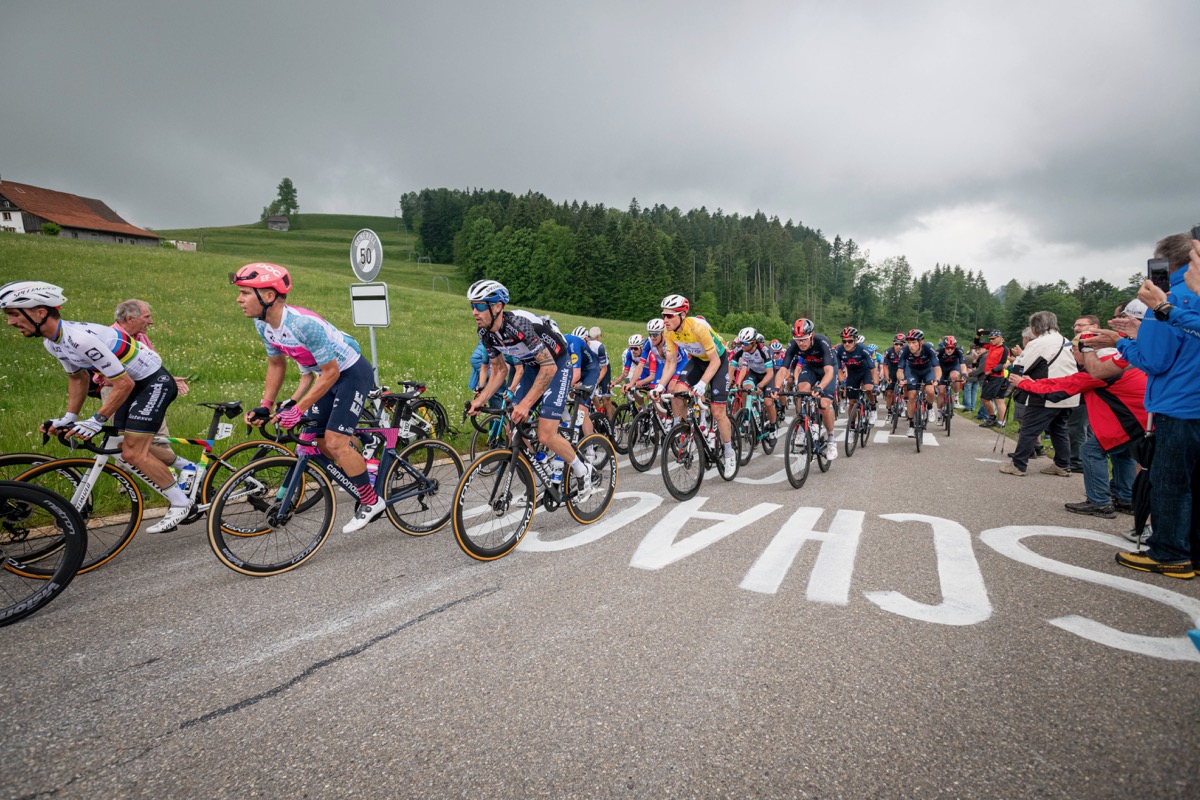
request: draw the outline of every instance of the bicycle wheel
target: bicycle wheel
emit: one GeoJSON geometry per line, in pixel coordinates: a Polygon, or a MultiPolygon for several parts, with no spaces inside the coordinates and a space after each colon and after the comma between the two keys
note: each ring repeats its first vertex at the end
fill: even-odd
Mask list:
{"type": "Polygon", "coordinates": [[[412,403],[410,407],[415,417],[414,423],[425,429],[425,435],[431,438],[444,439],[449,429],[449,418],[447,412],[440,402],[433,398],[420,398],[412,403]],[[420,422],[416,423],[417,418],[420,422]]]}
{"type": "Polygon", "coordinates": [[[250,462],[269,456],[294,456],[293,450],[279,443],[262,440],[249,440],[233,446],[219,454],[211,457],[212,462],[208,468],[201,487],[200,499],[202,503],[211,503],[217,492],[228,478],[235,472],[250,462]]]}
{"type": "Polygon", "coordinates": [[[818,440],[814,442],[814,448],[817,465],[822,473],[827,472],[830,466],[830,462],[827,455],[827,448],[832,447],[836,447],[836,439],[828,434],[821,425],[818,440]]]}
{"type": "Polygon", "coordinates": [[[808,429],[803,416],[797,415],[789,426],[785,439],[785,471],[789,481],[794,488],[802,488],[809,474],[812,457],[812,444],[808,429]]]}
{"type": "MultiPolygon", "coordinates": [[[[771,455],[776,445],[777,430],[772,430],[771,432],[761,437],[761,446],[765,455],[771,455]]],[[[777,412],[775,427],[777,427],[782,418],[777,412]]],[[[768,419],[768,424],[770,424],[768,419]]]]}
{"type": "Polygon", "coordinates": [[[51,455],[38,453],[9,453],[0,455],[0,480],[15,480],[16,476],[38,465],[55,460],[51,455]]]}
{"type": "Polygon", "coordinates": [[[858,444],[859,432],[858,430],[861,413],[860,405],[856,404],[850,412],[846,428],[845,444],[846,456],[851,458],[858,444]]]}
{"type": "MultiPolygon", "coordinates": [[[[477,431],[473,434],[469,450],[469,460],[473,463],[486,453],[493,450],[507,450],[510,446],[510,438],[505,418],[501,416],[492,417],[492,423],[487,431],[477,431]]],[[[489,468],[495,468],[495,463],[489,462],[489,468]]]]}
{"type": "Polygon", "coordinates": [[[895,434],[898,428],[899,420],[903,412],[901,409],[903,404],[894,400],[892,410],[892,424],[891,433],[895,434]]]}
{"type": "Polygon", "coordinates": [[[0,481],[0,562],[4,567],[0,572],[0,627],[14,623],[32,614],[50,602],[67,587],[76,574],[86,554],[87,544],[86,522],[66,498],[40,486],[12,481],[0,481]],[[34,577],[27,574],[24,568],[35,563],[47,575],[34,577]]]}
{"type": "Polygon", "coordinates": [[[499,418],[503,419],[503,414],[498,410],[485,407],[475,416],[469,418],[474,429],[486,434],[490,430],[490,425],[495,418],[499,418]]]}
{"type": "MultiPolygon", "coordinates": [[[[95,477],[95,482],[89,495],[80,501],[75,500],[75,491],[96,463],[91,458],[68,458],[46,462],[22,473],[17,480],[40,486],[69,499],[83,517],[88,532],[86,554],[78,571],[81,575],[102,566],[124,549],[135,534],[142,520],[143,502],[141,492],[130,475],[108,462],[95,477]]],[[[34,562],[16,569],[19,573],[31,577],[50,578],[51,571],[34,562]]]]}
{"type": "Polygon", "coordinates": [[[593,427],[593,433],[600,433],[611,440],[612,436],[612,426],[606,415],[601,412],[593,411],[589,417],[593,427]]]}
{"type": "Polygon", "coordinates": [[[629,446],[631,425],[635,415],[632,406],[627,403],[617,406],[611,423],[612,433],[611,439],[616,452],[623,455],[629,453],[629,446]]]}
{"type": "Polygon", "coordinates": [[[411,536],[423,536],[441,529],[450,519],[454,491],[464,471],[462,459],[450,446],[437,439],[422,439],[403,449],[391,463],[380,485],[384,499],[417,491],[419,479],[403,465],[401,459],[432,482],[433,486],[410,497],[386,504],[387,517],[397,529],[411,536]]]}
{"type": "Polygon", "coordinates": [[[952,402],[948,398],[946,406],[944,424],[946,436],[949,436],[951,431],[951,426],[954,413],[952,402]]]}
{"type": "Polygon", "coordinates": [[[238,573],[259,577],[287,572],[303,564],[317,552],[331,531],[336,510],[336,500],[332,487],[323,472],[311,461],[307,466],[291,510],[281,516],[280,507],[285,488],[298,463],[295,457],[273,456],[253,461],[230,476],[218,492],[209,511],[207,527],[210,546],[220,562],[238,573]],[[301,511],[302,502],[309,493],[316,494],[318,502],[306,504],[308,510],[301,511]]]}
{"type": "Polygon", "coordinates": [[[535,506],[535,486],[533,473],[527,460],[520,454],[514,463],[511,450],[494,450],[485,453],[466,469],[455,491],[452,519],[456,540],[463,551],[476,560],[491,561],[505,556],[518,545],[530,526],[535,506]]]}
{"type": "MultiPolygon", "coordinates": [[[[586,501],[578,501],[575,491],[568,492],[566,503],[567,510],[575,520],[582,524],[589,524],[596,521],[606,513],[615,492],[617,477],[616,451],[610,440],[599,433],[594,433],[581,440],[578,450],[582,458],[593,468],[592,481],[595,491],[586,501]]],[[[571,487],[575,490],[582,479],[571,478],[571,487]]]]}
{"type": "Polygon", "coordinates": [[[923,437],[926,421],[926,411],[923,399],[919,399],[916,404],[914,415],[915,441],[917,453],[921,452],[923,441],[923,437]]]}
{"type": "Polygon", "coordinates": [[[691,424],[685,422],[676,425],[667,437],[664,447],[661,465],[661,470],[666,487],[673,497],[681,501],[689,499],[696,494],[702,483],[706,466],[703,448],[695,435],[691,424]]]}
{"type": "Polygon", "coordinates": [[[864,448],[867,446],[870,434],[873,429],[873,425],[870,421],[870,414],[864,414],[860,417],[859,430],[859,447],[864,448]]]}
{"type": "Polygon", "coordinates": [[[741,445],[738,455],[738,463],[742,466],[747,465],[756,446],[756,432],[750,408],[743,408],[732,421],[734,425],[733,435],[739,441],[741,445]]]}
{"type": "Polygon", "coordinates": [[[637,471],[644,472],[651,468],[658,453],[660,435],[658,426],[651,410],[643,410],[635,415],[630,426],[630,435],[628,451],[630,463],[637,471]]]}

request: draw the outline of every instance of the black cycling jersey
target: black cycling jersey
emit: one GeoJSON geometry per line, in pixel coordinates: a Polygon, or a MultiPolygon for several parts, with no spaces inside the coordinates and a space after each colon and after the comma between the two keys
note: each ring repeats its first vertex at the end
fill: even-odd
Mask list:
{"type": "Polygon", "coordinates": [[[906,368],[910,367],[915,370],[922,371],[932,368],[936,359],[936,354],[933,345],[924,341],[918,351],[914,354],[906,345],[902,351],[902,363],[906,368]]]}
{"type": "Polygon", "coordinates": [[[485,328],[478,329],[479,340],[484,346],[490,360],[508,354],[527,366],[536,366],[536,356],[545,349],[549,350],[555,361],[560,362],[567,356],[568,348],[564,337],[549,321],[523,310],[504,310],[500,328],[497,333],[485,328]]]}
{"type": "Polygon", "coordinates": [[[841,367],[852,373],[861,373],[868,372],[875,366],[874,357],[863,347],[857,345],[853,351],[848,351],[844,345],[840,345],[833,350],[841,367]]]}
{"type": "Polygon", "coordinates": [[[944,348],[937,349],[937,358],[940,366],[945,376],[948,376],[951,371],[962,371],[964,354],[961,348],[956,346],[953,351],[948,351],[944,348]]]}
{"type": "Polygon", "coordinates": [[[834,357],[830,340],[822,334],[814,334],[808,351],[801,351],[794,338],[785,353],[783,362],[786,368],[790,368],[798,365],[810,369],[819,369],[824,366],[831,366],[836,368],[837,363],[834,357]],[[798,364],[801,360],[804,364],[798,364]]]}
{"type": "Polygon", "coordinates": [[[903,357],[902,353],[905,348],[903,346],[899,352],[893,348],[889,348],[884,354],[884,364],[893,372],[900,367],[903,357]]]}

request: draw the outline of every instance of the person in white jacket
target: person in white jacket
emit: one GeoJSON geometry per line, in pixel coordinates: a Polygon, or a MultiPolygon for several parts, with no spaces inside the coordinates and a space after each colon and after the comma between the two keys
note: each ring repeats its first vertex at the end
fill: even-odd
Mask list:
{"type": "MultiPolygon", "coordinates": [[[[1077,394],[1059,402],[1047,402],[1040,396],[1018,391],[1014,397],[1015,402],[1025,407],[1022,414],[1017,446],[1012,455],[1012,464],[1003,466],[1000,471],[1006,474],[1024,476],[1030,458],[1043,432],[1049,432],[1054,450],[1054,463],[1043,468],[1042,473],[1066,477],[1070,475],[1071,449],[1068,426],[1070,411],[1080,403],[1077,394]]],[[[1022,375],[1034,379],[1065,377],[1079,371],[1071,350],[1071,341],[1059,332],[1057,317],[1053,312],[1040,311],[1030,315],[1029,324],[1033,337],[1015,362],[1012,370],[1013,376],[1022,375]]]]}

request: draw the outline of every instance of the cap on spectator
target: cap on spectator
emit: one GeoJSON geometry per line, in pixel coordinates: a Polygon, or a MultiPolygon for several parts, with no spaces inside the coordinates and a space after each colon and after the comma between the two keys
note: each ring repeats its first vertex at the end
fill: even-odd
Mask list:
{"type": "Polygon", "coordinates": [[[1149,309],[1141,300],[1135,298],[1126,305],[1123,313],[1127,316],[1134,319],[1142,320],[1149,309]]]}
{"type": "Polygon", "coordinates": [[[1000,330],[992,330],[989,334],[989,338],[995,338],[1004,336],[1000,330]]]}

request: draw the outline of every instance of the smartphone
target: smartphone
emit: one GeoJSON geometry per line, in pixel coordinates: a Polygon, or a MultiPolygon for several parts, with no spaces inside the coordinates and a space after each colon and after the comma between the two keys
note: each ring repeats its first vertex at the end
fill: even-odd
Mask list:
{"type": "Polygon", "coordinates": [[[1147,261],[1147,278],[1165,293],[1171,292],[1169,272],[1169,262],[1167,259],[1155,258],[1147,261]]]}

